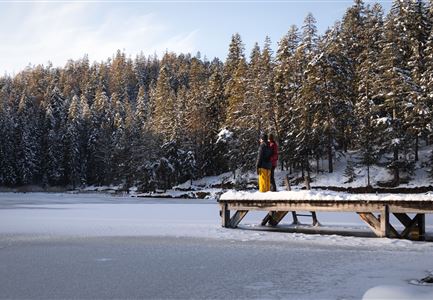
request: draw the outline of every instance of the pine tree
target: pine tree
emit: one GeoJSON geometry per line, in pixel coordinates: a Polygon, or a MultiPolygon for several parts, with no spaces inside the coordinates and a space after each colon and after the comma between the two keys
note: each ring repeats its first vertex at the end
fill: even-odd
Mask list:
{"type": "Polygon", "coordinates": [[[246,109],[244,119],[246,123],[244,127],[250,127],[253,132],[254,139],[258,139],[259,133],[265,130],[265,126],[264,122],[266,118],[264,114],[264,109],[265,105],[262,98],[263,94],[262,81],[264,80],[260,77],[262,72],[261,59],[261,52],[258,43],[255,43],[250,55],[250,56],[246,81],[247,87],[245,94],[245,101],[244,108],[246,109]]]}
{"type": "Polygon", "coordinates": [[[206,91],[203,87],[207,84],[207,74],[205,66],[203,62],[197,58],[192,58],[191,67],[189,74],[189,88],[186,93],[187,102],[186,107],[185,123],[187,130],[186,135],[190,137],[191,145],[185,148],[192,151],[190,157],[194,156],[195,160],[194,164],[199,169],[190,168],[189,172],[191,178],[202,177],[205,172],[203,168],[205,161],[209,158],[206,156],[205,149],[206,145],[210,142],[207,138],[208,124],[209,121],[206,109],[207,106],[206,91]]]}
{"type": "MultiPolygon", "coordinates": [[[[244,46],[240,35],[237,33],[232,35],[231,42],[229,46],[228,55],[225,62],[224,67],[223,76],[223,80],[225,87],[228,87],[231,80],[235,72],[238,67],[240,61],[245,60],[244,50],[244,46]]],[[[226,90],[225,93],[227,99],[230,95],[230,90],[226,90]]]]}
{"type": "Polygon", "coordinates": [[[338,133],[344,132],[353,111],[351,99],[350,100],[351,92],[350,86],[347,82],[353,77],[348,59],[339,53],[331,46],[338,37],[338,32],[334,33],[331,30],[319,47],[319,53],[309,65],[307,69],[308,75],[304,85],[311,86],[307,89],[311,110],[311,122],[312,135],[310,141],[315,146],[311,148],[317,160],[322,155],[322,151],[327,154],[328,162],[328,172],[333,173],[333,159],[335,147],[344,148],[343,143],[337,144],[338,140],[344,140],[338,133]]]}
{"type": "Polygon", "coordinates": [[[42,150],[45,156],[43,168],[44,172],[43,184],[57,185],[61,185],[65,183],[64,173],[65,171],[64,146],[64,139],[63,141],[65,126],[64,128],[65,120],[65,112],[64,99],[59,90],[58,87],[54,87],[50,93],[45,113],[44,132],[45,140],[42,144],[46,147],[42,150]]]}
{"type": "Polygon", "coordinates": [[[244,119],[245,115],[244,105],[245,101],[246,87],[247,66],[245,60],[240,60],[237,69],[236,69],[232,79],[228,84],[229,85],[226,91],[228,90],[230,95],[227,100],[227,111],[225,123],[226,127],[235,134],[235,142],[230,145],[229,153],[230,157],[230,168],[233,173],[239,168],[243,167],[247,163],[252,163],[242,154],[242,149],[245,149],[245,142],[249,139],[245,139],[245,134],[244,130],[247,123],[244,119]]]}
{"type": "Polygon", "coordinates": [[[246,90],[246,80],[247,66],[245,60],[240,60],[238,65],[234,73],[231,81],[227,84],[226,91],[229,91],[229,96],[227,99],[227,103],[226,118],[225,125],[231,128],[235,129],[239,128],[238,118],[241,116],[246,90]]]}
{"type": "Polygon", "coordinates": [[[345,167],[344,175],[347,179],[347,183],[349,183],[353,182],[356,178],[356,176],[354,164],[352,158],[350,157],[347,162],[346,169],[345,167]]]}
{"type": "Polygon", "coordinates": [[[316,20],[313,15],[312,13],[308,13],[305,19],[304,20],[304,24],[302,27],[303,34],[302,35],[302,40],[301,44],[306,57],[306,62],[315,53],[317,45],[318,38],[317,37],[317,31],[316,20]]]}
{"type": "Polygon", "coordinates": [[[148,120],[149,116],[149,104],[148,102],[149,100],[146,95],[144,86],[140,85],[138,92],[138,94],[136,100],[136,107],[135,118],[137,118],[139,128],[140,127],[141,128],[145,125],[148,120]]]}
{"type": "Polygon", "coordinates": [[[225,117],[226,100],[224,96],[224,91],[222,71],[223,66],[219,60],[215,59],[211,64],[210,69],[210,75],[206,90],[206,118],[208,121],[205,140],[207,141],[203,150],[206,158],[208,158],[203,165],[203,169],[207,171],[207,175],[214,175],[219,174],[228,170],[227,163],[223,156],[228,151],[225,149],[220,149],[217,142],[218,138],[217,134],[219,133],[222,128],[225,117]]]}
{"type": "Polygon", "coordinates": [[[238,149],[232,148],[230,152],[236,157],[238,155],[235,150],[244,154],[238,166],[242,167],[243,171],[253,169],[257,148],[251,145],[256,145],[259,133],[267,129],[265,124],[266,120],[266,100],[264,99],[263,84],[264,79],[261,76],[263,72],[262,56],[259,45],[256,43],[251,52],[250,56],[250,60],[247,66],[242,88],[240,91],[239,103],[236,109],[237,113],[234,118],[235,122],[234,126],[228,127],[236,134],[232,137],[235,138],[238,149]]]}
{"type": "Polygon", "coordinates": [[[121,183],[121,173],[123,150],[122,138],[124,133],[124,115],[125,117],[124,105],[120,96],[115,92],[111,95],[110,102],[110,113],[113,119],[112,125],[111,138],[111,145],[109,146],[112,152],[110,159],[111,166],[110,167],[110,171],[112,175],[113,181],[117,184],[121,183]]]}
{"type": "Polygon", "coordinates": [[[383,133],[390,124],[391,118],[383,109],[386,95],[384,91],[384,86],[383,75],[384,71],[383,50],[386,41],[384,37],[384,27],[383,10],[381,4],[375,4],[371,9],[367,9],[366,14],[366,27],[363,37],[363,42],[365,47],[358,60],[359,64],[357,74],[360,79],[358,89],[358,97],[356,105],[356,114],[357,124],[359,129],[356,138],[359,146],[366,157],[365,165],[369,167],[368,161],[373,164],[378,159],[380,154],[384,154],[382,147],[384,137],[383,133]],[[376,158],[371,160],[370,158],[376,158]]]}
{"type": "Polygon", "coordinates": [[[380,78],[384,95],[384,102],[379,106],[382,115],[391,119],[390,126],[386,131],[382,146],[383,150],[392,152],[392,158],[388,166],[392,172],[394,177],[394,184],[399,184],[400,180],[400,171],[410,168],[410,163],[407,159],[406,153],[411,151],[411,138],[408,134],[408,121],[406,117],[410,108],[414,107],[410,96],[416,88],[412,78],[410,69],[407,64],[410,56],[410,50],[409,37],[407,33],[405,19],[408,10],[406,2],[395,1],[385,23],[384,42],[381,57],[381,67],[382,73],[380,78]]]}
{"type": "Polygon", "coordinates": [[[423,93],[422,84],[422,77],[425,67],[424,49],[427,42],[428,36],[427,7],[426,9],[424,2],[420,0],[408,2],[408,9],[405,21],[407,22],[406,29],[408,32],[410,47],[410,52],[407,64],[413,84],[412,88],[409,95],[410,99],[410,104],[414,107],[408,111],[408,132],[414,141],[414,149],[415,161],[418,161],[419,136],[426,136],[427,130],[427,121],[425,117],[428,106],[427,99],[423,93]]]}
{"type": "Polygon", "coordinates": [[[17,126],[15,116],[11,111],[8,101],[9,92],[7,83],[0,89],[0,135],[1,139],[0,148],[0,184],[9,185],[14,185],[18,183],[18,177],[15,156],[15,150],[17,146],[14,136],[14,131],[17,126]]]}
{"type": "Polygon", "coordinates": [[[364,47],[357,60],[358,64],[356,72],[358,80],[357,98],[355,108],[355,112],[357,123],[357,127],[355,141],[357,146],[360,150],[362,156],[360,162],[363,165],[367,167],[367,185],[370,186],[370,167],[377,162],[379,157],[378,148],[379,141],[377,132],[379,127],[376,121],[378,117],[378,112],[374,101],[381,98],[380,89],[376,84],[379,80],[381,75],[378,62],[381,49],[381,39],[383,24],[383,12],[382,8],[379,4],[375,4],[373,8],[366,10],[365,29],[361,39],[364,47]]]}
{"type": "Polygon", "coordinates": [[[171,79],[172,75],[169,70],[169,66],[165,65],[162,65],[155,91],[155,94],[152,100],[151,112],[152,130],[155,134],[159,134],[167,141],[173,139],[175,136],[175,127],[176,99],[176,95],[171,85],[171,79]]]}
{"type": "MultiPolygon", "coordinates": [[[[333,42],[331,47],[334,53],[339,54],[345,57],[347,72],[353,76],[347,76],[345,85],[347,86],[346,92],[348,99],[354,106],[360,97],[359,96],[361,81],[365,79],[364,74],[360,73],[361,59],[361,54],[365,51],[366,39],[375,38],[367,35],[365,32],[372,29],[366,25],[367,11],[362,0],[355,0],[354,5],[347,10],[337,31],[338,39],[333,42]]],[[[338,143],[346,153],[349,146],[354,144],[353,129],[356,126],[352,112],[350,110],[340,115],[337,128],[338,132],[338,143]]]]}
{"type": "Polygon", "coordinates": [[[275,129],[277,137],[277,141],[280,147],[280,162],[284,162],[288,165],[292,166],[295,162],[296,136],[296,128],[294,110],[299,98],[299,93],[302,83],[303,76],[300,61],[302,51],[299,51],[300,35],[297,27],[293,25],[279,43],[279,47],[276,55],[274,73],[275,108],[274,112],[275,116],[275,129]]]}
{"type": "Polygon", "coordinates": [[[270,47],[271,41],[269,37],[266,37],[260,59],[260,73],[259,77],[261,81],[259,98],[261,101],[261,107],[262,107],[265,119],[263,121],[265,129],[269,130],[271,129],[276,130],[276,121],[275,112],[276,108],[274,86],[274,78],[273,74],[274,64],[274,60],[272,51],[270,47]]]}
{"type": "Polygon", "coordinates": [[[89,135],[88,146],[89,153],[88,164],[88,175],[89,183],[96,184],[106,184],[110,182],[111,171],[112,163],[111,165],[112,149],[112,139],[113,117],[110,111],[110,106],[109,99],[103,87],[97,91],[95,99],[91,109],[91,131],[89,135]]]}
{"type": "Polygon", "coordinates": [[[124,104],[125,113],[124,120],[124,130],[123,135],[121,140],[121,144],[123,144],[123,152],[121,172],[123,176],[122,176],[125,183],[124,188],[128,189],[134,184],[135,168],[133,158],[133,149],[137,136],[137,132],[134,126],[136,124],[134,112],[131,104],[128,100],[124,104]]]}
{"type": "MultiPolygon", "coordinates": [[[[421,78],[421,83],[423,99],[423,103],[425,104],[425,111],[421,111],[425,122],[428,125],[424,134],[428,145],[433,139],[433,109],[430,108],[433,107],[433,30],[430,29],[430,33],[424,50],[425,63],[424,67],[424,71],[421,78]]],[[[433,13],[431,12],[431,21],[433,25],[433,13]]],[[[433,10],[433,6],[431,6],[431,11],[433,10]]]]}
{"type": "Polygon", "coordinates": [[[313,149],[318,148],[314,143],[314,137],[312,127],[312,120],[314,113],[314,106],[312,101],[315,94],[313,84],[307,84],[309,78],[313,78],[313,76],[307,71],[305,76],[307,77],[304,82],[300,91],[300,97],[297,99],[294,110],[294,114],[296,130],[296,136],[295,136],[297,145],[295,149],[293,157],[294,161],[297,161],[302,170],[302,175],[305,175],[304,171],[306,171],[309,178],[310,176],[310,165],[309,161],[313,151],[313,149]]]}
{"type": "Polygon", "coordinates": [[[78,186],[82,181],[82,175],[81,173],[83,161],[81,161],[82,156],[81,139],[82,123],[81,116],[82,116],[80,104],[78,96],[74,95],[71,102],[68,113],[66,125],[65,140],[66,152],[65,150],[66,170],[65,169],[66,177],[66,181],[74,187],[78,186]]]}
{"type": "Polygon", "coordinates": [[[126,54],[117,49],[116,55],[112,59],[111,65],[109,66],[108,83],[109,94],[116,93],[120,96],[122,93],[125,82],[126,60],[126,54]]]}
{"type": "MultiPolygon", "coordinates": [[[[226,100],[226,105],[224,127],[227,127],[230,132],[235,132],[236,141],[240,141],[241,137],[237,136],[240,133],[238,119],[240,115],[241,109],[245,101],[246,75],[247,67],[244,52],[244,46],[240,35],[236,32],[232,37],[229,47],[229,52],[224,65],[223,74],[224,93],[226,100]]],[[[243,164],[239,160],[240,156],[238,148],[233,145],[229,151],[229,167],[233,173],[243,164]]]]}
{"type": "Polygon", "coordinates": [[[79,119],[81,123],[81,130],[79,139],[80,143],[80,184],[85,185],[89,180],[88,176],[89,174],[89,163],[91,155],[90,151],[89,151],[91,127],[92,124],[91,119],[92,115],[88,104],[88,100],[83,93],[80,98],[79,109],[80,107],[80,114],[79,119]]]}
{"type": "Polygon", "coordinates": [[[314,76],[311,68],[307,68],[317,50],[317,32],[316,21],[313,15],[309,13],[304,20],[304,24],[302,27],[302,33],[300,45],[296,50],[296,55],[299,62],[299,70],[302,77],[299,93],[294,106],[293,112],[296,131],[294,132],[297,145],[294,152],[293,158],[302,169],[302,174],[305,175],[304,171],[308,172],[306,177],[310,177],[310,173],[311,169],[309,160],[314,149],[318,149],[314,133],[312,129],[312,120],[314,113],[314,109],[313,101],[316,92],[312,83],[314,76]],[[306,84],[309,79],[310,84],[306,84]]]}
{"type": "Polygon", "coordinates": [[[23,93],[18,107],[17,116],[17,122],[18,124],[16,133],[18,142],[17,145],[16,157],[17,169],[19,173],[20,180],[19,184],[32,184],[39,172],[38,166],[39,148],[39,140],[38,142],[39,135],[37,123],[34,117],[37,112],[34,104],[34,100],[23,93]]]}

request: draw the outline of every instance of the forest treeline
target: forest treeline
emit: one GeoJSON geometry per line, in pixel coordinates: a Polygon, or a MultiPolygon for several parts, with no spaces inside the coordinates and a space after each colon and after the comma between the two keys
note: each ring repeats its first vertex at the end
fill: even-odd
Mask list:
{"type": "MultiPolygon", "coordinates": [[[[386,16],[380,4],[367,4],[356,0],[339,21],[322,35],[318,34],[314,17],[309,13],[300,29],[293,25],[281,39],[274,54],[268,36],[261,47],[256,43],[247,58],[240,34],[232,35],[226,60],[214,59],[210,61],[198,55],[167,53],[162,57],[138,55],[134,59],[119,51],[107,61],[91,64],[86,56],[78,60],[71,60],[62,68],[40,65],[27,68],[14,76],[6,75],[0,78],[0,185],[14,186],[31,184],[71,186],[121,184],[126,187],[135,186],[144,191],[166,188],[185,180],[237,170],[250,170],[254,168],[258,135],[263,131],[274,133],[280,146],[280,168],[308,173],[319,169],[319,161],[327,161],[326,172],[333,172],[336,153],[357,150],[361,159],[355,163],[366,168],[381,163],[393,174],[394,184],[398,184],[402,174],[411,174],[421,146],[432,145],[433,127],[433,1],[395,1],[386,16]]],[[[432,169],[433,156],[423,163],[424,168],[432,169]]]]}

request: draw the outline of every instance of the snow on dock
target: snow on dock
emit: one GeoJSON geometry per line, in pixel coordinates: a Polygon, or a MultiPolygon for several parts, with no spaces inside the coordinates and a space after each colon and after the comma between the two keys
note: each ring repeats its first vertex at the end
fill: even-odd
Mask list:
{"type": "Polygon", "coordinates": [[[255,192],[247,191],[233,191],[231,190],[221,195],[220,200],[261,200],[276,201],[280,200],[301,201],[309,200],[310,201],[316,200],[329,201],[433,201],[433,193],[431,192],[420,194],[367,194],[354,194],[331,191],[319,191],[307,190],[291,191],[269,192],[264,193],[256,191],[255,192]]]}

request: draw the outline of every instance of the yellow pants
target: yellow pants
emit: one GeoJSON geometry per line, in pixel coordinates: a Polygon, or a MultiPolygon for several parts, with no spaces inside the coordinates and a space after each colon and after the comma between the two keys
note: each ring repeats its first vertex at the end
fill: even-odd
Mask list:
{"type": "Polygon", "coordinates": [[[262,192],[266,192],[270,191],[270,178],[271,170],[265,169],[263,168],[259,168],[259,191],[262,192]]]}

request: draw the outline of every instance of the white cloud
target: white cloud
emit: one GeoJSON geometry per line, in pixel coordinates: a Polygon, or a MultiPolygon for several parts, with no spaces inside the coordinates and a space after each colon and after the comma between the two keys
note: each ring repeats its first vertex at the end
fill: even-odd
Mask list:
{"type": "Polygon", "coordinates": [[[0,44],[0,72],[15,73],[21,70],[30,63],[31,65],[46,64],[49,60],[56,66],[63,66],[68,60],[81,58],[84,54],[88,54],[91,61],[100,61],[112,56],[117,49],[125,50],[127,54],[134,55],[142,51],[146,54],[161,54],[167,50],[187,53],[196,51],[196,39],[198,31],[186,32],[181,32],[154,14],[125,9],[117,9],[113,6],[90,3],[39,3],[30,5],[0,5],[0,44]]]}

